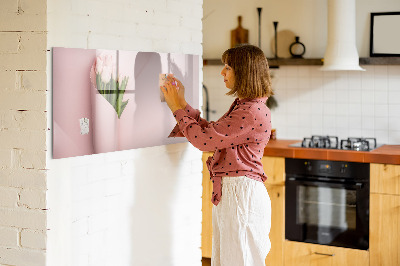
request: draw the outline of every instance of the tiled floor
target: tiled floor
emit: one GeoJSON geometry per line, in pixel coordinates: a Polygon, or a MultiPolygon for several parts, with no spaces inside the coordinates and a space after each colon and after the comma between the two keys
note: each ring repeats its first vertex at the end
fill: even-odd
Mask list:
{"type": "Polygon", "coordinates": [[[203,256],[202,261],[202,266],[211,266],[211,259],[209,258],[204,258],[203,256]]]}

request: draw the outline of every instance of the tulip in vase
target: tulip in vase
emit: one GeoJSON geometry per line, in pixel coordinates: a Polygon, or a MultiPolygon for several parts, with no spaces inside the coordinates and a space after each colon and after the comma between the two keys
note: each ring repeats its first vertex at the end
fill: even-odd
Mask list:
{"type": "Polygon", "coordinates": [[[93,147],[95,153],[100,153],[116,151],[118,141],[117,124],[128,102],[123,100],[124,93],[128,82],[128,77],[117,77],[117,51],[96,51],[96,59],[91,69],[90,76],[92,87],[91,91],[93,128],[93,147]]]}

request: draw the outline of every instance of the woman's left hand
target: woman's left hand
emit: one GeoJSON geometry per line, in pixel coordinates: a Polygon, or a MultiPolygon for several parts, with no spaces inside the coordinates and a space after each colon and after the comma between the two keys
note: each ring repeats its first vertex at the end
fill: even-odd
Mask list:
{"type": "Polygon", "coordinates": [[[164,95],[166,103],[173,113],[177,110],[179,109],[183,109],[184,107],[180,105],[180,100],[177,89],[177,85],[172,84],[176,82],[170,79],[166,79],[168,80],[164,83],[164,86],[160,86],[161,89],[164,95]]]}

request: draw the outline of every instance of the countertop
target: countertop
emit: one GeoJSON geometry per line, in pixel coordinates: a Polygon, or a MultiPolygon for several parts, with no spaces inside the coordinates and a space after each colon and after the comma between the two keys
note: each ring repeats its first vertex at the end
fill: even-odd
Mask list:
{"type": "Polygon", "coordinates": [[[373,163],[394,164],[400,165],[400,145],[383,145],[369,152],[363,151],[341,150],[311,148],[291,147],[288,145],[300,142],[302,140],[270,140],[264,151],[264,156],[271,156],[291,158],[313,159],[322,160],[326,160],[373,163]]]}

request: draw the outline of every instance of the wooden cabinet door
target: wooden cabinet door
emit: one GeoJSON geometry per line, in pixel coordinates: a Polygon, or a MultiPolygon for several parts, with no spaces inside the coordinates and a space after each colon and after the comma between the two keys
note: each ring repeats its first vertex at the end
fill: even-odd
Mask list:
{"type": "Polygon", "coordinates": [[[379,193],[396,195],[400,195],[400,165],[380,164],[374,164],[370,163],[370,189],[371,193],[379,193]]]}
{"type": "Polygon", "coordinates": [[[265,183],[267,184],[280,185],[284,185],[285,183],[285,158],[281,157],[276,157],[264,156],[261,161],[263,166],[264,171],[268,178],[267,179],[265,183]]]}
{"type": "Polygon", "coordinates": [[[396,266],[400,265],[400,196],[394,195],[371,194],[370,199],[370,256],[371,266],[378,266],[382,265],[387,266],[396,266]]]}
{"type": "Polygon", "coordinates": [[[285,215],[284,209],[285,211],[285,186],[277,186],[273,185],[265,184],[271,201],[271,209],[272,207],[271,216],[271,230],[269,236],[271,243],[271,249],[268,254],[266,258],[266,266],[272,266],[283,265],[284,236],[285,232],[285,225],[284,221],[285,215]]]}
{"type": "MultiPolygon", "coordinates": [[[[284,186],[281,185],[284,184],[284,158],[278,157],[263,157],[263,163],[264,169],[269,179],[265,183],[269,195],[271,200],[272,216],[270,237],[271,243],[271,249],[266,259],[266,265],[283,265],[283,254],[284,232],[284,186]]],[[[206,164],[208,157],[213,155],[210,151],[203,153],[203,182],[202,205],[202,257],[211,258],[212,252],[212,205],[211,201],[212,191],[212,184],[210,181],[210,176],[206,164]]]]}
{"type": "Polygon", "coordinates": [[[202,247],[202,257],[211,258],[212,250],[212,207],[213,205],[211,201],[212,191],[212,183],[210,180],[210,175],[207,167],[206,162],[209,156],[212,156],[213,153],[209,152],[205,152],[202,157],[203,165],[203,179],[202,184],[203,188],[202,197],[202,233],[201,237],[202,247]]]}
{"type": "Polygon", "coordinates": [[[369,255],[368,251],[345,248],[312,244],[299,242],[289,241],[285,240],[285,261],[284,265],[287,266],[369,266],[369,255]]]}

